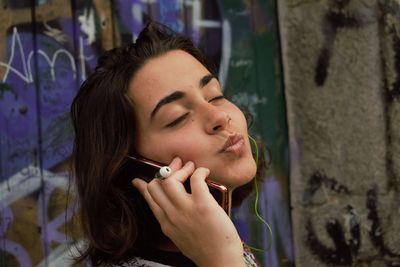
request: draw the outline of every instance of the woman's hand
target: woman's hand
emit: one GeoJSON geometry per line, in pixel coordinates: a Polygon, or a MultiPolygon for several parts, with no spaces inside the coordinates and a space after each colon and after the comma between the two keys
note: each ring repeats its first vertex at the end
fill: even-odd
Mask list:
{"type": "Polygon", "coordinates": [[[244,266],[242,244],[238,234],[231,220],[215,200],[210,193],[205,180],[210,171],[205,168],[199,168],[195,169],[193,162],[188,162],[182,167],[182,162],[178,157],[171,162],[170,166],[173,171],[172,175],[163,180],[153,179],[149,184],[141,179],[135,179],[131,182],[140,192],[143,195],[161,226],[163,233],[170,238],[183,254],[190,258],[199,266],[244,266]],[[183,184],[190,177],[191,194],[187,194],[183,184]]]}

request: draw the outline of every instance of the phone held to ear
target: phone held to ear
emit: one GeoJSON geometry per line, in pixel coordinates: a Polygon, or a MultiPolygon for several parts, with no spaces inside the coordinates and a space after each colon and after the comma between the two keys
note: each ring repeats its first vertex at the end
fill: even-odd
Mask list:
{"type": "MultiPolygon", "coordinates": [[[[148,182],[155,178],[158,173],[159,173],[161,168],[165,167],[166,165],[155,161],[140,157],[131,156],[127,156],[133,166],[131,166],[136,172],[138,177],[148,182]]],[[[205,179],[211,194],[228,215],[230,217],[231,201],[229,195],[228,190],[225,186],[212,181],[208,179],[205,179]]],[[[188,179],[184,184],[185,189],[189,193],[191,193],[189,181],[188,179]]]]}

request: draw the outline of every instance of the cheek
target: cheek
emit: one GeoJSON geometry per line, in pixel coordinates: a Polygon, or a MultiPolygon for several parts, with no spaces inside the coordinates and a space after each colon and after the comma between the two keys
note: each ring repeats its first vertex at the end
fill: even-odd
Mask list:
{"type": "Polygon", "coordinates": [[[207,154],[204,144],[205,143],[204,136],[200,136],[200,131],[194,131],[190,129],[185,130],[187,131],[175,132],[163,135],[159,134],[150,134],[143,138],[140,138],[140,144],[138,147],[138,151],[141,156],[154,160],[168,164],[171,162],[174,157],[179,156],[183,162],[192,161],[197,161],[201,155],[207,154]],[[195,143],[194,140],[198,140],[195,143]]]}
{"type": "Polygon", "coordinates": [[[200,156],[207,154],[207,152],[204,137],[198,134],[200,132],[193,132],[187,133],[183,132],[179,134],[172,135],[164,145],[166,150],[171,158],[178,156],[182,159],[183,162],[186,162],[190,160],[195,162],[198,161],[200,156]]]}

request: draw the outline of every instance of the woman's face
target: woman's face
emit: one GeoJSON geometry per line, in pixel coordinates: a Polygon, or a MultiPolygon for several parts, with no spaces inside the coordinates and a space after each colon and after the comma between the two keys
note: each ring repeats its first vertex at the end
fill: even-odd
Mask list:
{"type": "Polygon", "coordinates": [[[256,173],[256,165],[251,153],[247,129],[247,124],[243,113],[234,104],[223,98],[219,82],[199,61],[189,54],[181,50],[173,50],[148,61],[136,74],[129,86],[129,95],[134,103],[138,132],[136,143],[138,153],[143,157],[168,164],[178,155],[184,162],[193,161],[196,167],[205,167],[210,169],[210,179],[233,189],[250,181],[256,173]]]}

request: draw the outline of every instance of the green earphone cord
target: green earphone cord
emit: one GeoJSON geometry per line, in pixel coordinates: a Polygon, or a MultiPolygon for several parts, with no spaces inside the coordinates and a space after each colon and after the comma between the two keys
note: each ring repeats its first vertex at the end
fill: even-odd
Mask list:
{"type": "MultiPolygon", "coordinates": [[[[268,230],[269,234],[269,239],[268,246],[266,249],[262,249],[254,247],[247,245],[249,248],[255,251],[260,252],[266,252],[270,250],[272,245],[272,231],[270,226],[259,213],[258,208],[259,194],[259,190],[257,180],[255,175],[254,179],[255,191],[256,195],[254,203],[254,209],[256,217],[265,225],[268,230]]],[[[256,152],[256,164],[258,168],[259,158],[259,151],[258,146],[256,140],[249,135],[249,139],[254,143],[256,152]]]]}

